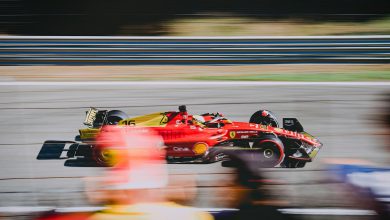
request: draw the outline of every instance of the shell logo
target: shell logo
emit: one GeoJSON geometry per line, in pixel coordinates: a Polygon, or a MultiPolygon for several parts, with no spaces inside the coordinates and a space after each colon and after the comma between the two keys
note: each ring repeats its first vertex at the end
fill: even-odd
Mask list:
{"type": "Polygon", "coordinates": [[[200,155],[205,153],[207,151],[208,147],[209,146],[205,143],[203,142],[200,142],[196,143],[193,147],[193,151],[196,155],[200,155]]]}

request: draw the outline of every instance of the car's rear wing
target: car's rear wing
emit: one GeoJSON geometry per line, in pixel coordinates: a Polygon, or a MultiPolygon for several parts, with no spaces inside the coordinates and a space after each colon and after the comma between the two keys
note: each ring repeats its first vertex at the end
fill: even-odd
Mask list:
{"type": "Polygon", "coordinates": [[[91,128],[101,127],[104,123],[106,120],[107,110],[99,110],[96,108],[92,107],[86,112],[86,116],[83,124],[91,128]]]}
{"type": "Polygon", "coordinates": [[[96,114],[97,116],[98,110],[95,108],[91,107],[86,113],[86,116],[84,121],[84,125],[86,125],[90,127],[93,127],[93,124],[96,119],[96,114]]]}

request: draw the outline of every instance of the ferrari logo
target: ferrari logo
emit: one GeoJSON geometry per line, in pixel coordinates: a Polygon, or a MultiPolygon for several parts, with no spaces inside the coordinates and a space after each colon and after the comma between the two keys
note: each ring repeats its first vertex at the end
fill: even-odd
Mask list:
{"type": "Polygon", "coordinates": [[[236,134],[236,132],[234,131],[230,131],[229,134],[230,138],[233,138],[231,139],[235,138],[236,134]]]}

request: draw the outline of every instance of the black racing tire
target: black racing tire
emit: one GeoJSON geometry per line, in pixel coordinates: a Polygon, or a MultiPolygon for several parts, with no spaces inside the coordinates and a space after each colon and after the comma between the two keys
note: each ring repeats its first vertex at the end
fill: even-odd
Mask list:
{"type": "Polygon", "coordinates": [[[251,117],[249,121],[250,123],[254,123],[264,125],[270,125],[273,127],[279,127],[279,124],[277,118],[271,111],[266,110],[260,110],[256,112],[251,116],[251,117]],[[269,114],[267,116],[263,116],[262,113],[265,111],[269,114]]]}
{"type": "Polygon", "coordinates": [[[107,124],[111,125],[115,125],[119,123],[118,122],[127,118],[128,118],[127,114],[122,111],[118,110],[112,110],[108,112],[106,118],[107,124]]]}
{"type": "Polygon", "coordinates": [[[285,158],[283,162],[281,163],[281,167],[288,168],[303,168],[305,166],[306,162],[306,161],[299,160],[291,158],[285,158]]]}
{"type": "Polygon", "coordinates": [[[263,139],[259,141],[260,142],[254,144],[253,148],[258,149],[257,153],[258,159],[262,167],[265,167],[269,168],[278,166],[283,161],[284,157],[284,146],[282,142],[277,138],[266,138],[268,139],[263,139]]]}
{"type": "Polygon", "coordinates": [[[108,167],[110,166],[109,161],[109,155],[106,155],[105,152],[98,148],[94,148],[92,154],[93,152],[93,158],[94,160],[99,166],[108,167]]]}

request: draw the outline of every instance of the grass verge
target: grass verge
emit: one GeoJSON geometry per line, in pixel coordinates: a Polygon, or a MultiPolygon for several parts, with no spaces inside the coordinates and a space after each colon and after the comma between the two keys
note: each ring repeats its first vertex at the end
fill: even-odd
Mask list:
{"type": "Polygon", "coordinates": [[[353,81],[390,81],[390,71],[369,71],[367,72],[345,73],[329,73],[325,72],[321,73],[263,73],[259,74],[237,75],[208,76],[193,77],[192,80],[204,80],[227,81],[291,81],[314,82],[320,82],[353,81]]]}

